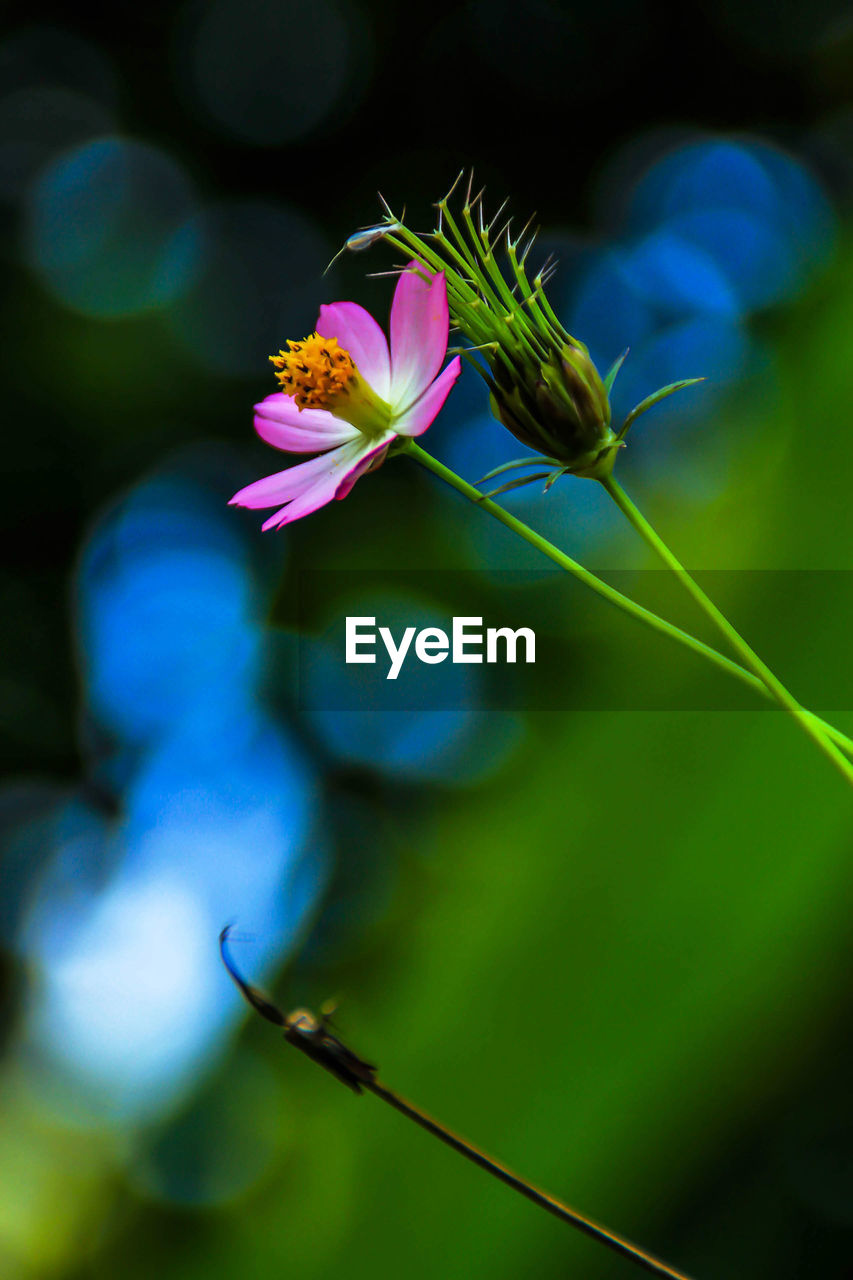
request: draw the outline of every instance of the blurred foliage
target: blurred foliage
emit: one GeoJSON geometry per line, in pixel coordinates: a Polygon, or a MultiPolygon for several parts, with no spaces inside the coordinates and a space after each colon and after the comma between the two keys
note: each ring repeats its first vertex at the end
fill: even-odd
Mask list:
{"type": "MultiPolygon", "coordinates": [[[[370,1097],[354,1098],[254,1019],[236,1034],[243,1009],[219,966],[215,935],[231,911],[260,933],[240,954],[288,1006],[341,997],[337,1027],[389,1084],[553,1192],[704,1279],[851,1274],[850,801],[813,747],[774,711],[548,711],[536,697],[526,712],[421,713],[404,721],[326,716],[294,687],[293,590],[305,570],[369,570],[392,585],[415,570],[481,570],[477,601],[501,607],[499,568],[542,567],[504,531],[400,460],[359,483],[346,501],[264,540],[255,515],[223,509],[229,494],[279,461],[249,436],[249,405],[269,389],[264,359],[334,295],[387,309],[386,257],[343,257],[325,281],[319,273],[345,235],[375,215],[375,188],[422,217],[462,164],[475,163],[498,203],[506,192],[523,218],[535,204],[563,261],[561,307],[634,347],[639,379],[671,348],[717,362],[717,395],[683,417],[647,419],[621,462],[623,476],[688,565],[702,570],[850,570],[853,254],[845,229],[850,176],[850,40],[841,5],[795,3],[769,21],[761,0],[671,12],[634,0],[589,7],[539,0],[523,16],[509,3],[415,6],[324,0],[322,24],[303,5],[218,2],[128,10],[9,12],[0,52],[0,166],[8,411],[4,532],[0,836],[5,895],[0,1093],[0,1273],[11,1280],[294,1276],[626,1276],[630,1267],[498,1187],[370,1097]],[[782,229],[803,255],[749,296],[737,258],[712,237],[688,251],[629,198],[662,157],[723,130],[738,163],[744,134],[789,151],[782,229]],[[91,933],[106,959],[100,969],[74,948],[91,933]]],[[[537,589],[529,607],[563,642],[565,692],[590,708],[620,705],[619,689],[650,688],[671,708],[708,705],[717,680],[578,590],[550,597],[537,589]]],[[[770,661],[844,665],[849,615],[818,589],[818,611],[779,609],[750,574],[728,573],[725,606],[770,661]]],[[[642,570],[647,559],[592,487],[570,480],[516,508],[590,564],[642,570]]],[[[509,449],[474,377],[463,380],[426,442],[473,477],[509,449]]]]}

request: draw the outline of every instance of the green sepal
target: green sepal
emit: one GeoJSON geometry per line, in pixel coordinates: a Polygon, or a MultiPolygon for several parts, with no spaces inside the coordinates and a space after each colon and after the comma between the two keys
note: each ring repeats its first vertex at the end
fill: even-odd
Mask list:
{"type": "Polygon", "coordinates": [[[480,496],[484,499],[490,499],[527,484],[533,483],[539,480],[548,480],[552,472],[537,472],[535,474],[514,479],[499,487],[480,496]]]}
{"type": "Polygon", "coordinates": [[[629,348],[626,348],[624,352],[615,360],[606,374],[603,380],[603,384],[609,397],[609,395],[616,377],[629,353],[629,348]]]}
{"type": "MultiPolygon", "coordinates": [[[[481,477],[476,483],[481,484],[486,482],[496,477],[501,474],[513,469],[530,466],[541,466],[544,458],[540,455],[534,455],[529,457],[514,460],[503,464],[493,469],[481,477]]],[[[559,466],[556,460],[548,459],[544,459],[544,461],[553,461],[555,466],[559,466]]]]}
{"type": "Polygon", "coordinates": [[[547,493],[556,481],[568,472],[568,468],[560,468],[552,472],[548,477],[544,486],[543,492],[547,493]]]}
{"type": "Polygon", "coordinates": [[[705,377],[701,377],[677,381],[661,388],[638,404],[627,416],[618,434],[618,439],[623,439],[633,422],[642,414],[651,408],[664,398],[684,388],[704,381],[705,377]]]}

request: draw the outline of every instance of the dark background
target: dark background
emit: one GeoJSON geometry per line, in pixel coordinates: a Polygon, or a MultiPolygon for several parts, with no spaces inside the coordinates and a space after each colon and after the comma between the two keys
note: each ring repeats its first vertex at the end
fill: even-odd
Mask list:
{"type": "MultiPolygon", "coordinates": [[[[528,712],[501,710],[472,682],[441,711],[335,711],[335,662],[309,631],[314,682],[297,691],[293,591],[303,570],[362,571],[326,607],[426,620],[441,602],[410,570],[477,570],[482,596],[502,608],[500,568],[540,569],[535,556],[402,459],[360,482],[350,497],[275,535],[224,504],[237,488],[287,462],[251,437],[251,404],[273,389],[265,356],[311,329],[320,302],[350,297],[385,317],[393,256],[382,246],[321,271],[349,233],[378,218],[378,190],[420,230],[461,167],[473,166],[490,202],[536,218],[561,261],[553,303],[603,365],[631,345],[614,401],[624,410],[666,380],[708,373],[709,384],[643,419],[620,466],[623,480],[690,566],[721,571],[721,603],[789,679],[813,652],[827,696],[849,650],[849,610],[824,589],[785,610],[744,571],[850,569],[851,174],[853,27],[842,4],[658,6],[650,3],[409,5],[218,0],[206,5],[7,7],[0,51],[0,209],[4,267],[5,458],[0,822],[5,1055],[0,1072],[0,1271],[13,1279],[135,1276],[626,1276],[632,1267],[519,1201],[369,1099],[355,1099],[243,1015],[217,959],[216,933],[230,919],[252,934],[234,953],[289,1006],[340,996],[339,1031],[399,1089],[534,1179],[698,1277],[851,1276],[850,818],[842,783],[796,729],[775,712],[702,710],[741,697],[595,601],[537,586],[524,606],[564,639],[555,705],[592,708],[548,713],[538,686],[528,712]],[[634,690],[654,690],[668,711],[637,711],[634,690]]],[[[585,563],[615,570],[652,567],[593,486],[568,478],[545,498],[523,489],[511,506],[585,563]]],[[[471,479],[520,450],[489,416],[483,388],[468,370],[423,444],[471,479]]]]}

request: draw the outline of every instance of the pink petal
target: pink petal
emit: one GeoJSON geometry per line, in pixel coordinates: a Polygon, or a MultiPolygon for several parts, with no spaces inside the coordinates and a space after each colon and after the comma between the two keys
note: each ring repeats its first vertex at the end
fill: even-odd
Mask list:
{"type": "Polygon", "coordinates": [[[277,392],[255,406],[256,414],[254,421],[255,430],[261,438],[274,447],[288,452],[312,453],[326,450],[353,438],[359,434],[355,427],[324,410],[308,409],[299,410],[292,397],[277,392]]]}
{"type": "Polygon", "coordinates": [[[335,337],[341,346],[348,351],[362,376],[383,400],[388,400],[390,384],[390,359],[387,340],[379,324],[364,308],[354,302],[337,302],[321,306],[316,331],[323,337],[335,337]]]}
{"type": "Polygon", "coordinates": [[[336,500],[341,500],[347,496],[355,484],[365,473],[379,465],[388,449],[388,442],[379,445],[361,459],[345,478],[341,481],[335,494],[336,500]]]}
{"type": "Polygon", "coordinates": [[[243,488],[231,498],[229,504],[255,509],[273,506],[294,499],[328,473],[331,460],[348,446],[343,445],[338,448],[259,480],[243,488]]]}
{"type": "Polygon", "coordinates": [[[437,415],[461,371],[461,359],[457,355],[415,403],[397,418],[392,419],[393,429],[398,435],[409,436],[418,436],[428,428],[437,415]]]}
{"type": "Polygon", "coordinates": [[[391,403],[395,409],[404,410],[422,393],[438,373],[446,353],[449,329],[449,317],[444,274],[431,275],[428,282],[423,279],[425,269],[414,260],[401,275],[394,296],[391,313],[391,403]]]}
{"type": "Polygon", "coordinates": [[[362,435],[320,456],[254,483],[242,490],[231,500],[232,504],[255,508],[276,505],[282,502],[286,504],[264,523],[263,530],[285,525],[316,510],[331,501],[343,486],[351,488],[358,476],[360,464],[365,459],[368,463],[394,439],[395,433],[389,430],[379,439],[370,439],[362,435]]]}

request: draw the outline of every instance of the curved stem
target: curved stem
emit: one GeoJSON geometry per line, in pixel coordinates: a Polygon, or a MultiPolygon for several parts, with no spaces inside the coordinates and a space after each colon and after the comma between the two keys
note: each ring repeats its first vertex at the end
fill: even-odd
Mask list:
{"type": "MultiPolygon", "coordinates": [[[[638,604],[599,578],[491,499],[485,498],[477,489],[412,441],[408,441],[400,450],[455,489],[479,508],[485,511],[604,599],[647,627],[689,649],[768,699],[775,699],[763,680],[711,646],[638,604]]],[[[803,713],[816,728],[853,755],[853,740],[813,713],[803,709],[803,713]]]]}
{"type": "Polygon", "coordinates": [[[612,1250],[630,1259],[646,1271],[669,1280],[690,1280],[684,1272],[677,1270],[636,1245],[575,1210],[518,1176],[509,1169],[454,1133],[374,1078],[361,1081],[362,1086],[472,1162],[553,1215],[568,1223],[612,1250]]]}
{"type": "Polygon", "coordinates": [[[797,722],[842,775],[853,787],[853,767],[823,730],[754,651],[706,594],[667,546],[614,478],[610,476],[600,480],[606,491],[646,543],[679,578],[688,592],[729,643],[745,664],[763,683],[768,691],[784,710],[797,722]]]}

